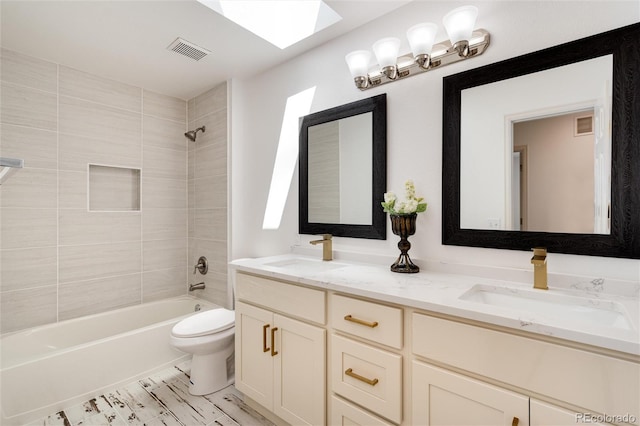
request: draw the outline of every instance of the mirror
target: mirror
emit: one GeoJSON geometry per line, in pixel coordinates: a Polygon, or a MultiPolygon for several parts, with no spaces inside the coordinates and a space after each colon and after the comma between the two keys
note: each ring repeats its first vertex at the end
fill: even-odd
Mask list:
{"type": "Polygon", "coordinates": [[[468,229],[523,230],[532,231],[584,233],[609,233],[607,213],[611,195],[608,190],[601,193],[600,188],[608,187],[610,180],[610,141],[608,129],[611,122],[611,104],[612,54],[551,69],[461,90],[461,142],[460,194],[461,227],[468,229]],[[575,132],[579,122],[589,131],[575,132]],[[598,119],[590,122],[595,113],[598,119]],[[485,99],[493,99],[489,105],[485,99]]]}
{"type": "Polygon", "coordinates": [[[300,133],[299,214],[299,233],[304,234],[320,234],[329,233],[335,236],[376,239],[386,239],[386,224],[384,210],[380,207],[386,187],[386,93],[309,115],[303,117],[300,133]]]}
{"type": "Polygon", "coordinates": [[[640,55],[635,43],[640,35],[640,23],[447,77],[443,80],[443,244],[525,250],[540,246],[554,252],[602,256],[640,258],[640,85],[637,79],[640,71],[640,55]]]}

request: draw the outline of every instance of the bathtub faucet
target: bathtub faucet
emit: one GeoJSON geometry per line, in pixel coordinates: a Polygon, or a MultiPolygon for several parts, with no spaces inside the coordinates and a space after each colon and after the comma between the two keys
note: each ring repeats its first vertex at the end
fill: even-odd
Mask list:
{"type": "Polygon", "coordinates": [[[205,289],[205,283],[203,282],[199,282],[201,283],[194,284],[190,284],[189,287],[189,291],[200,290],[205,289]]]}

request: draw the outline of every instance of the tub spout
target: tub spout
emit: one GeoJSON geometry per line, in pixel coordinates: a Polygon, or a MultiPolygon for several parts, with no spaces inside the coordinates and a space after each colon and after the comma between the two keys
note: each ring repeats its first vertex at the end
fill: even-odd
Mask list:
{"type": "Polygon", "coordinates": [[[194,284],[190,284],[189,287],[189,291],[200,290],[205,289],[205,283],[203,282],[199,282],[201,283],[194,284]]]}

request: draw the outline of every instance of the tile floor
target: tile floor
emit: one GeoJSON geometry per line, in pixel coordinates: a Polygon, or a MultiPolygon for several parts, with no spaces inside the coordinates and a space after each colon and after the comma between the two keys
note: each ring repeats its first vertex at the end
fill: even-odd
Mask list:
{"type": "Polygon", "coordinates": [[[255,425],[274,426],[270,421],[245,404],[241,398],[241,393],[232,385],[215,393],[203,396],[192,396],[188,391],[189,370],[190,362],[186,362],[160,372],[117,389],[100,394],[83,403],[72,406],[33,422],[28,425],[59,426],[101,425],[198,426],[251,426],[255,425]]]}

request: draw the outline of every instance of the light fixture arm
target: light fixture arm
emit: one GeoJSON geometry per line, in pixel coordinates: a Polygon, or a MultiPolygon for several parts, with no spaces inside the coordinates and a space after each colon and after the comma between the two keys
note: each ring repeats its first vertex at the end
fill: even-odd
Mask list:
{"type": "Polygon", "coordinates": [[[432,51],[431,55],[419,55],[414,58],[412,54],[400,56],[397,60],[397,66],[393,67],[386,67],[379,71],[370,72],[365,76],[355,77],[356,87],[362,91],[388,83],[426,72],[444,66],[481,55],[488,47],[490,43],[490,33],[484,29],[475,29],[468,42],[458,42],[453,46],[449,40],[434,45],[432,51]],[[395,68],[395,73],[391,70],[385,72],[385,68],[395,68]]]}
{"type": "Polygon", "coordinates": [[[369,87],[369,81],[368,77],[364,76],[356,76],[358,77],[354,77],[354,81],[357,88],[364,90],[369,87]]]}
{"type": "Polygon", "coordinates": [[[398,70],[397,66],[385,66],[387,67],[382,68],[381,72],[390,80],[392,81],[397,79],[398,75],[398,70]]]}
{"type": "Polygon", "coordinates": [[[431,64],[431,56],[427,54],[420,54],[415,57],[415,61],[421,69],[422,69],[426,70],[430,68],[431,64]]]}
{"type": "Polygon", "coordinates": [[[470,53],[469,41],[465,40],[461,40],[461,41],[454,43],[452,47],[458,54],[460,57],[465,58],[469,57],[470,53]]]}

